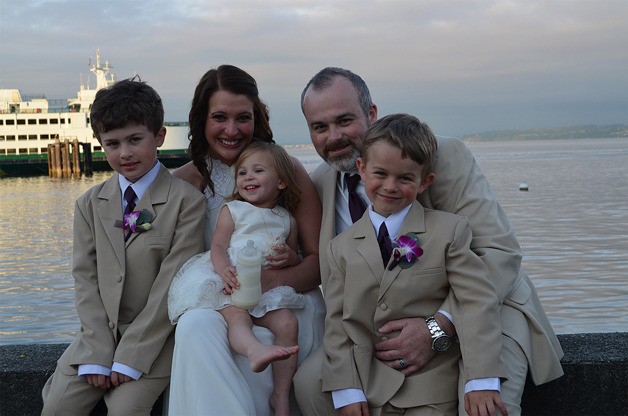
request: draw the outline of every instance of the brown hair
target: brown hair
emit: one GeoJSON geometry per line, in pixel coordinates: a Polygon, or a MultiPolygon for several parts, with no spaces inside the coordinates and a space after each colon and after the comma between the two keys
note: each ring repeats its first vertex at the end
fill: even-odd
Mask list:
{"type": "Polygon", "coordinates": [[[189,128],[188,138],[190,142],[188,151],[194,164],[203,177],[202,189],[208,186],[214,193],[214,185],[211,179],[212,166],[208,166],[206,158],[213,156],[205,135],[205,126],[208,114],[209,102],[212,95],[219,90],[226,91],[238,95],[245,95],[252,101],[254,110],[254,126],[253,137],[257,140],[267,142],[273,142],[273,135],[269,121],[269,112],[267,106],[261,101],[255,79],[240,68],[230,65],[222,65],[217,68],[208,70],[200,80],[195,90],[189,114],[189,128]]]}
{"type": "Polygon", "coordinates": [[[91,108],[90,119],[92,129],[99,143],[101,134],[118,128],[122,128],[131,123],[145,126],[155,136],[163,126],[164,118],[164,110],[161,98],[155,90],[145,82],[141,81],[139,75],[132,78],[122,80],[98,91],[91,108]]]}
{"type": "Polygon", "coordinates": [[[373,123],[366,132],[361,145],[361,153],[366,162],[368,155],[368,149],[376,142],[383,141],[391,145],[400,149],[404,158],[409,158],[422,166],[422,179],[433,172],[436,157],[437,147],[437,142],[434,134],[428,125],[422,122],[417,118],[411,115],[399,113],[386,116],[373,123]]]}

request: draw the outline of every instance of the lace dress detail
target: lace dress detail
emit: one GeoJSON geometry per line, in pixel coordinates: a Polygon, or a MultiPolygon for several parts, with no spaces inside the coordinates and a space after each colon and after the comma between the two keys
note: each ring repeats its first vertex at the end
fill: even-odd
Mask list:
{"type": "MultiPolygon", "coordinates": [[[[172,322],[176,323],[180,315],[189,309],[204,308],[221,309],[231,304],[231,296],[223,294],[223,281],[214,271],[211,262],[211,252],[207,251],[193,257],[185,263],[175,276],[171,285],[168,297],[169,316],[172,322]]],[[[274,244],[283,243],[288,236],[290,227],[290,214],[283,208],[278,206],[272,209],[264,208],[258,208],[246,202],[240,201],[232,201],[227,203],[235,224],[235,228],[232,235],[228,252],[232,263],[237,267],[236,254],[246,243],[251,238],[266,256],[271,253],[274,244]]],[[[285,308],[298,309],[304,306],[304,300],[303,295],[296,293],[292,287],[286,286],[280,286],[263,293],[258,304],[248,310],[253,317],[260,317],[273,310],[285,308]]]]}
{"type": "Polygon", "coordinates": [[[226,198],[232,195],[235,190],[235,176],[234,171],[235,167],[228,166],[220,161],[207,158],[206,163],[212,166],[211,178],[214,184],[214,192],[211,191],[209,187],[206,187],[203,192],[207,200],[206,223],[204,233],[205,250],[209,251],[214,229],[219,211],[226,198]]]}
{"type": "Polygon", "coordinates": [[[218,160],[211,159],[207,159],[207,164],[212,166],[211,179],[214,185],[214,191],[213,194],[209,187],[205,188],[204,193],[207,199],[207,209],[208,213],[212,210],[218,209],[222,204],[225,198],[229,197],[234,191],[234,174],[232,168],[218,160]]]}

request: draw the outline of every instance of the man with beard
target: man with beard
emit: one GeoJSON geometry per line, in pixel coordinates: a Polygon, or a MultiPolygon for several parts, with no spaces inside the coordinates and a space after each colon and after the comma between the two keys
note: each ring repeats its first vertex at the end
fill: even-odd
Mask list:
{"type": "MultiPolygon", "coordinates": [[[[563,353],[530,279],[520,267],[522,255],[511,223],[497,201],[493,191],[469,150],[460,140],[439,138],[434,184],[417,198],[424,207],[441,210],[468,217],[473,234],[471,248],[483,260],[501,303],[502,359],[507,368],[507,381],[500,384],[499,380],[489,379],[481,381],[480,385],[465,382],[464,363],[460,362],[459,399],[463,397],[466,391],[499,389],[510,416],[521,414],[520,404],[528,369],[535,384],[541,384],[559,377],[563,374],[560,362],[563,353]]],[[[316,74],[308,83],[302,93],[301,102],[313,145],[324,161],[311,175],[321,199],[323,207],[319,252],[323,293],[330,269],[326,257],[327,245],[331,239],[349,227],[369,204],[362,182],[351,178],[357,172],[356,161],[360,154],[360,144],[367,129],[377,118],[377,107],[372,101],[367,85],[359,76],[345,69],[328,67],[316,74]]],[[[378,329],[382,337],[373,345],[375,358],[408,376],[429,369],[429,364],[445,338],[455,338],[456,326],[452,320],[459,306],[451,293],[433,317],[420,317],[391,321],[378,329]]],[[[350,389],[337,397],[322,392],[320,371],[324,353],[321,348],[301,364],[293,381],[300,408],[305,415],[333,414],[335,408],[366,399],[350,389]]],[[[459,413],[464,414],[464,401],[460,400],[459,413]]]]}

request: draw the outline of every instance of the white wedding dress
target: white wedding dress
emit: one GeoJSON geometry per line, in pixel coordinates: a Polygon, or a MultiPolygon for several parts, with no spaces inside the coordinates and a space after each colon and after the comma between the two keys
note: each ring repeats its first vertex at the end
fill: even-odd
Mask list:
{"type": "MultiPolygon", "coordinates": [[[[269,416],[273,414],[268,402],[273,391],[272,366],[260,373],[253,373],[246,358],[233,352],[228,343],[226,322],[219,312],[207,307],[191,307],[178,317],[169,397],[168,416],[214,416],[234,415],[269,416]]],[[[315,289],[302,294],[304,307],[292,310],[299,322],[299,363],[321,344],[324,331],[325,306],[320,289],[315,289]]],[[[212,179],[216,185],[214,194],[206,188],[205,192],[208,202],[205,235],[205,246],[208,250],[220,206],[234,190],[234,175],[231,167],[213,160],[212,179]]],[[[273,344],[273,335],[268,329],[254,326],[253,331],[260,341],[267,344],[273,344]]],[[[294,415],[301,415],[293,399],[291,406],[294,415]]]]}

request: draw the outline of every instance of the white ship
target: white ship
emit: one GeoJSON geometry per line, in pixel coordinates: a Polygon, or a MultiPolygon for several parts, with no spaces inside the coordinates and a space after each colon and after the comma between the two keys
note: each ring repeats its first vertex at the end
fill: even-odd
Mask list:
{"type": "MultiPolygon", "coordinates": [[[[89,118],[89,112],[97,91],[115,82],[115,76],[109,73],[112,68],[107,60],[101,65],[100,53],[97,49],[95,63],[89,68],[96,78],[96,87],[91,89],[88,81],[86,85],[81,85],[76,97],[65,100],[49,100],[43,97],[37,98],[23,99],[18,89],[0,89],[0,176],[48,175],[48,147],[57,140],[61,142],[78,140],[85,152],[86,144],[91,150],[94,170],[109,170],[102,148],[93,134],[89,118]]],[[[187,138],[188,130],[188,123],[165,123],[167,130],[167,138],[164,144],[159,150],[159,159],[168,167],[179,166],[189,160],[186,151],[189,143],[187,138]]]]}

